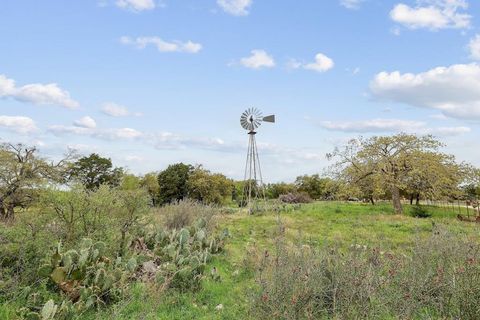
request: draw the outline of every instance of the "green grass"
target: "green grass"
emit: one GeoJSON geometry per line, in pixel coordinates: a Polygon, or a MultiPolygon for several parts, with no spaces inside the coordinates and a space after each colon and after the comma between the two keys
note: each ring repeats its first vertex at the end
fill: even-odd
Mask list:
{"type": "MultiPolygon", "coordinates": [[[[249,294],[255,286],[253,274],[245,270],[244,261],[248,246],[255,246],[267,249],[271,247],[278,230],[277,215],[273,213],[249,216],[245,213],[240,213],[221,216],[219,223],[219,228],[228,228],[232,236],[228,241],[225,252],[215,258],[210,265],[200,291],[183,293],[177,292],[160,293],[142,284],[135,285],[131,298],[103,311],[82,315],[82,319],[249,319],[249,294]],[[212,267],[217,267],[221,281],[214,281],[208,274],[212,267]],[[216,310],[219,305],[224,307],[220,310],[216,310]]],[[[447,229],[461,237],[468,237],[473,241],[480,241],[480,237],[477,224],[461,222],[456,219],[456,213],[437,207],[427,207],[431,217],[423,219],[411,217],[407,215],[395,215],[390,204],[384,202],[374,206],[369,204],[334,202],[319,202],[301,206],[298,210],[281,213],[280,217],[286,229],[287,239],[294,242],[300,239],[313,246],[332,245],[339,247],[346,247],[355,244],[408,253],[416,239],[429,236],[433,223],[444,225],[447,229]]],[[[11,311],[9,307],[0,307],[0,317],[7,319],[11,311]]],[[[406,206],[405,211],[410,209],[406,206]]]]}
{"type": "MultiPolygon", "coordinates": [[[[199,292],[157,294],[141,285],[135,287],[132,299],[100,314],[92,314],[90,319],[98,318],[115,319],[247,319],[249,308],[249,293],[255,285],[252,273],[244,273],[243,262],[248,247],[255,245],[259,247],[270,248],[278,231],[277,221],[278,215],[271,213],[250,216],[245,213],[238,213],[223,216],[220,221],[220,227],[229,229],[232,236],[229,240],[225,252],[211,263],[211,268],[215,266],[221,276],[221,282],[213,281],[209,276],[204,280],[202,288],[199,292]],[[215,310],[219,304],[223,305],[222,310],[215,310]]],[[[407,215],[394,215],[391,205],[387,203],[381,203],[375,206],[369,204],[334,202],[319,202],[305,205],[297,210],[279,214],[286,229],[287,238],[293,242],[301,239],[311,245],[333,245],[343,247],[356,244],[379,247],[385,250],[401,251],[408,252],[417,237],[426,237],[431,233],[433,223],[441,224],[460,236],[466,236],[475,241],[480,241],[477,224],[457,221],[455,212],[436,207],[427,207],[432,216],[424,219],[414,218],[407,215]]],[[[409,206],[405,206],[405,211],[409,210],[409,206]]]]}

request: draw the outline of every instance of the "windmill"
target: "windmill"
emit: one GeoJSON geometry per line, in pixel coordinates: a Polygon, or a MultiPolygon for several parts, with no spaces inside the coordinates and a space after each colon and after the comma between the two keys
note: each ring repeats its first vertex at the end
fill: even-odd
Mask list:
{"type": "Polygon", "coordinates": [[[259,158],[258,155],[258,151],[256,141],[256,129],[264,122],[275,123],[275,115],[271,115],[263,117],[262,113],[257,108],[250,108],[242,113],[240,120],[241,126],[248,131],[249,139],[244,179],[245,184],[244,186],[242,203],[248,207],[250,211],[252,203],[259,198],[265,200],[265,192],[259,158]]]}

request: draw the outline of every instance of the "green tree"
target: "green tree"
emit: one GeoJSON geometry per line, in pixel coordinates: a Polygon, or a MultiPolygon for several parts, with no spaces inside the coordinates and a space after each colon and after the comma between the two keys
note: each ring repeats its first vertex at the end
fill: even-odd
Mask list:
{"type": "Polygon", "coordinates": [[[161,205],[184,199],[188,196],[188,182],[190,175],[194,169],[193,166],[181,163],[170,165],[164,170],[159,173],[157,179],[159,187],[159,204],[161,205]]]}
{"type": "Polygon", "coordinates": [[[419,204],[420,199],[439,199],[445,197],[458,197],[461,192],[460,185],[465,177],[463,166],[456,163],[454,156],[436,152],[421,152],[416,152],[411,162],[412,168],[405,179],[405,193],[409,196],[411,204],[415,200],[416,204],[419,204]]]}
{"type": "Polygon", "coordinates": [[[133,174],[128,173],[124,173],[121,178],[119,188],[122,190],[137,190],[141,188],[141,178],[140,178],[133,174]]]}
{"type": "Polygon", "coordinates": [[[201,166],[197,166],[190,174],[188,182],[188,197],[206,204],[224,204],[227,198],[231,196],[233,188],[233,182],[222,174],[212,173],[201,166]]]}
{"type": "Polygon", "coordinates": [[[119,186],[123,172],[123,168],[113,168],[111,159],[102,157],[97,154],[93,153],[87,157],[82,157],[73,163],[70,169],[70,174],[71,178],[78,181],[84,185],[89,191],[97,188],[103,184],[107,184],[111,186],[119,186]]]}
{"type": "Polygon", "coordinates": [[[343,150],[337,149],[332,153],[327,156],[331,159],[335,158],[338,159],[335,167],[341,171],[347,169],[355,171],[359,181],[372,176],[377,181],[381,181],[382,186],[391,193],[392,200],[394,208],[396,214],[402,214],[403,210],[401,202],[401,190],[406,188],[406,184],[408,177],[416,167],[416,158],[420,153],[429,152],[437,153],[441,143],[430,136],[418,136],[401,133],[393,136],[377,136],[366,139],[363,138],[351,140],[343,150]]]}
{"type": "Polygon", "coordinates": [[[331,178],[321,177],[317,174],[313,175],[305,175],[297,177],[295,183],[296,189],[300,192],[304,192],[308,194],[311,198],[316,200],[323,199],[328,199],[327,191],[327,187],[331,182],[331,178]]]}
{"type": "Polygon", "coordinates": [[[52,163],[37,156],[37,149],[34,147],[27,147],[21,144],[16,145],[10,144],[2,144],[0,147],[0,220],[13,220],[15,216],[15,208],[26,208],[37,198],[38,192],[46,182],[61,182],[64,176],[65,166],[69,159],[70,155],[57,163],[52,163]]]}
{"type": "Polygon", "coordinates": [[[294,184],[290,183],[280,182],[281,183],[276,183],[268,184],[266,187],[266,194],[268,198],[273,199],[278,199],[280,195],[296,192],[296,187],[294,184]]]}
{"type": "Polygon", "coordinates": [[[357,163],[356,166],[350,165],[344,168],[341,173],[339,178],[343,180],[348,188],[344,189],[345,193],[344,198],[348,199],[353,198],[357,198],[369,201],[374,206],[376,199],[383,198],[386,194],[379,175],[365,175],[365,172],[368,172],[368,168],[363,168],[361,163],[357,163]]]}
{"type": "Polygon", "coordinates": [[[155,206],[158,204],[159,190],[160,189],[157,178],[158,174],[154,172],[152,172],[144,175],[140,180],[140,186],[145,189],[148,193],[150,197],[150,201],[153,206],[155,206]]]}

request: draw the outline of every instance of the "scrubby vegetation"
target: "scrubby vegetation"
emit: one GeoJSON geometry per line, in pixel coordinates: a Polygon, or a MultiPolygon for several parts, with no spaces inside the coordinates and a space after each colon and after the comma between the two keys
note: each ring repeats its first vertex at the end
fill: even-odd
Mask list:
{"type": "MultiPolygon", "coordinates": [[[[402,154],[402,161],[409,165],[393,180],[382,180],[382,173],[377,170],[384,159],[370,154],[362,161],[356,149],[353,162],[335,167],[336,171],[328,177],[315,174],[298,177],[294,183],[269,184],[266,190],[267,200],[255,215],[243,206],[243,183],[209,171],[201,166],[175,164],[160,172],[137,176],[114,166],[110,160],[94,154],[87,157],[68,156],[59,163],[40,158],[36,149],[20,146],[2,145],[0,156],[0,319],[297,319],[394,319],[479,319],[480,313],[477,301],[480,297],[480,241],[477,224],[458,220],[457,215],[464,212],[475,217],[479,214],[478,197],[480,171],[464,164],[455,164],[452,158],[415,152],[402,154]],[[440,182],[426,179],[419,159],[443,168],[440,182]],[[398,207],[389,202],[393,192],[384,183],[396,184],[406,214],[399,214],[398,207]],[[444,206],[420,200],[450,195],[444,206]],[[369,169],[366,176],[359,176],[356,166],[369,169]]],[[[365,141],[364,149],[387,141],[380,140],[365,141]]],[[[412,137],[400,136],[400,143],[415,144],[412,137]]],[[[435,142],[427,138],[420,145],[436,146],[435,142]]]]}
{"type": "Polygon", "coordinates": [[[355,244],[347,248],[333,246],[316,248],[306,245],[291,246],[285,242],[281,234],[275,243],[274,249],[251,255],[255,258],[256,280],[260,288],[254,298],[253,312],[259,319],[311,319],[328,318],[351,319],[363,318],[388,319],[392,318],[411,319],[423,318],[476,319],[480,318],[480,306],[475,302],[480,296],[480,247],[478,243],[472,243],[453,236],[440,227],[434,226],[431,235],[425,240],[416,239],[414,246],[407,255],[389,251],[384,251],[379,247],[355,244]]]}

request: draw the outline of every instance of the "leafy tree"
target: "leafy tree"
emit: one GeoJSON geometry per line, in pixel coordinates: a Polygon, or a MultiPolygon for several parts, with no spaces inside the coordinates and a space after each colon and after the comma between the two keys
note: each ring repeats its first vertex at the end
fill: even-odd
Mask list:
{"type": "Polygon", "coordinates": [[[158,174],[154,172],[150,173],[148,173],[143,176],[140,180],[140,186],[144,188],[148,193],[150,197],[152,206],[156,206],[158,203],[159,192],[159,188],[158,179],[157,178],[158,174]]]}
{"type": "Polygon", "coordinates": [[[365,176],[364,172],[366,172],[368,168],[362,168],[362,164],[356,164],[356,166],[350,165],[344,168],[339,177],[344,181],[347,188],[343,190],[345,193],[344,198],[348,199],[351,198],[357,198],[367,200],[373,205],[375,205],[375,200],[385,196],[385,191],[382,185],[382,181],[378,175],[369,175],[365,176]]]}
{"type": "Polygon", "coordinates": [[[280,183],[276,183],[268,184],[266,188],[266,194],[268,198],[273,199],[278,199],[280,195],[282,195],[292,193],[296,191],[296,187],[294,184],[281,182],[280,183]]]}
{"type": "Polygon", "coordinates": [[[188,192],[189,198],[199,201],[206,204],[224,204],[227,197],[231,196],[233,188],[233,182],[222,174],[215,174],[205,169],[201,166],[197,166],[191,173],[188,182],[188,192]]]}
{"type": "Polygon", "coordinates": [[[58,226],[59,237],[67,243],[72,243],[77,241],[84,237],[91,237],[95,239],[105,239],[108,232],[107,226],[114,213],[118,208],[118,196],[115,191],[106,185],[102,185],[98,188],[93,190],[89,190],[84,186],[80,184],[75,184],[68,190],[53,188],[48,188],[42,194],[41,200],[40,204],[45,208],[50,208],[54,213],[56,223],[58,226]]]}
{"type": "Polygon", "coordinates": [[[111,159],[102,157],[97,154],[93,153],[87,157],[82,157],[73,163],[70,169],[70,176],[84,185],[89,191],[97,188],[103,184],[107,184],[111,186],[119,186],[123,172],[123,168],[113,168],[111,159]]]}
{"type": "Polygon", "coordinates": [[[244,195],[245,182],[243,181],[233,181],[233,185],[231,197],[232,197],[232,201],[236,202],[237,204],[242,205],[242,202],[244,195]]]}
{"type": "Polygon", "coordinates": [[[456,163],[453,156],[444,154],[437,152],[417,152],[411,162],[413,165],[412,169],[406,177],[405,182],[405,192],[409,195],[411,204],[415,200],[418,205],[421,198],[434,199],[445,197],[459,196],[461,192],[459,187],[465,177],[464,173],[463,166],[456,163]]]}
{"type": "Polygon", "coordinates": [[[466,176],[465,182],[463,186],[463,188],[465,195],[468,199],[479,199],[480,197],[480,169],[472,167],[473,166],[466,166],[465,170],[466,176]]]}
{"type": "Polygon", "coordinates": [[[126,173],[124,174],[123,174],[120,180],[121,180],[119,187],[122,190],[137,190],[141,188],[141,179],[135,175],[133,174],[126,173]]]}
{"type": "Polygon", "coordinates": [[[193,170],[193,166],[181,163],[170,165],[163,171],[159,173],[157,179],[159,187],[159,203],[161,205],[184,199],[188,196],[188,181],[191,174],[193,170]]]}
{"type": "Polygon", "coordinates": [[[396,214],[403,214],[400,191],[405,188],[409,176],[417,167],[416,157],[423,153],[428,152],[437,153],[441,143],[430,136],[418,136],[401,133],[393,136],[377,136],[366,139],[363,138],[351,140],[343,150],[337,148],[333,153],[328,155],[329,159],[336,158],[340,159],[336,164],[336,168],[342,171],[347,168],[354,171],[359,181],[372,176],[376,181],[380,181],[383,187],[391,193],[392,200],[394,208],[396,214]]]}
{"type": "Polygon", "coordinates": [[[330,190],[327,195],[327,188],[331,182],[330,178],[321,177],[317,174],[312,175],[306,175],[297,177],[295,183],[296,189],[300,192],[305,192],[313,199],[319,200],[320,199],[327,199],[332,196],[330,190]]]}
{"type": "Polygon", "coordinates": [[[64,176],[64,168],[71,155],[67,155],[67,157],[57,163],[50,163],[43,159],[37,156],[37,148],[27,147],[21,144],[16,145],[10,144],[2,144],[0,147],[0,220],[13,220],[15,216],[15,209],[19,207],[26,208],[36,199],[39,190],[41,186],[48,182],[61,182],[64,176]]]}
{"type": "Polygon", "coordinates": [[[125,255],[127,244],[127,237],[135,227],[141,226],[141,219],[148,211],[149,197],[146,190],[138,189],[140,190],[134,190],[120,191],[118,195],[119,199],[119,208],[114,212],[113,217],[115,223],[120,231],[119,254],[121,256],[125,255]]]}

